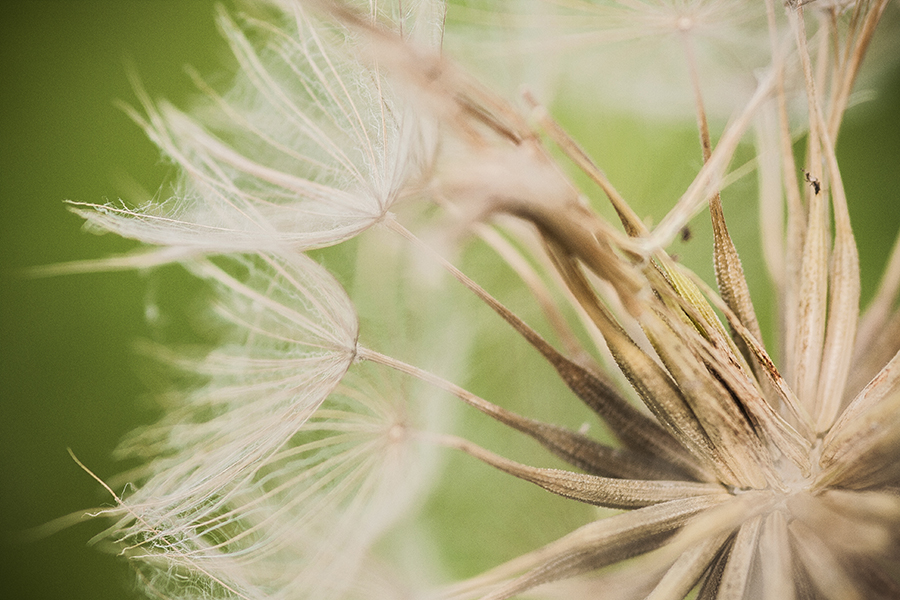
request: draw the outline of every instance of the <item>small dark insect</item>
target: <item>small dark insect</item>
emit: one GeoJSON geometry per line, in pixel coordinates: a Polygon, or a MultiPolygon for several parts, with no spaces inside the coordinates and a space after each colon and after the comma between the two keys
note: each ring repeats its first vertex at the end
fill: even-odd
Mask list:
{"type": "Polygon", "coordinates": [[[690,241],[693,236],[692,232],[689,226],[685,225],[680,231],[680,235],[681,241],[686,242],[690,241]]]}
{"type": "Polygon", "coordinates": [[[808,171],[804,170],[803,171],[805,179],[812,187],[816,196],[819,194],[821,189],[821,184],[819,180],[811,175],[808,171]]]}

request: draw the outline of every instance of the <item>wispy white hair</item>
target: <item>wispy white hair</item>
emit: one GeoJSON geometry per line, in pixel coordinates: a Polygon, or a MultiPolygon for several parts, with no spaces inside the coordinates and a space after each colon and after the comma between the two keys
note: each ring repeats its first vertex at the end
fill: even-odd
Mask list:
{"type": "Polygon", "coordinates": [[[206,573],[211,555],[229,555],[231,547],[253,534],[236,535],[236,528],[253,519],[260,501],[247,498],[257,492],[278,496],[268,485],[275,477],[284,477],[286,456],[300,453],[287,445],[341,381],[355,357],[358,326],[351,302],[335,279],[312,260],[300,254],[290,259],[260,255],[256,257],[198,261],[190,266],[195,273],[213,284],[218,298],[214,310],[226,320],[231,340],[198,361],[182,361],[184,367],[205,379],[206,383],[185,394],[178,406],[173,407],[161,422],[134,435],[122,449],[124,455],[149,461],[135,473],[137,486],[114,511],[122,517],[103,537],[116,539],[128,548],[124,552],[171,564],[183,563],[206,573]],[[242,513],[234,507],[249,503],[251,507],[242,513]]]}
{"type": "MultiPolygon", "coordinates": [[[[408,390],[396,381],[380,380],[373,384],[371,370],[354,370],[295,435],[270,454],[253,474],[241,474],[240,485],[209,499],[197,511],[170,514],[151,532],[139,525],[147,520],[145,512],[121,533],[124,543],[135,543],[126,553],[134,558],[147,590],[171,598],[235,598],[277,600],[300,599],[401,598],[406,589],[392,582],[383,567],[375,568],[371,547],[381,534],[410,508],[410,503],[425,481],[433,453],[416,444],[407,426],[417,417],[409,412],[408,390]]],[[[124,509],[136,514],[141,508],[126,500],[124,509]]]]}
{"type": "Polygon", "coordinates": [[[286,10],[284,27],[247,18],[240,27],[223,10],[218,21],[240,68],[237,80],[229,93],[221,95],[194,74],[195,81],[209,101],[191,116],[165,102],[155,104],[137,84],[137,92],[146,114],[128,109],[162,151],[184,173],[172,198],[159,202],[153,201],[135,208],[119,205],[73,204],[74,209],[94,227],[151,244],[183,248],[185,254],[301,250],[328,246],[350,238],[379,221],[399,198],[414,191],[416,179],[427,167],[430,157],[427,128],[397,98],[375,64],[359,62],[348,48],[350,34],[338,25],[322,23],[294,3],[286,10]]]}

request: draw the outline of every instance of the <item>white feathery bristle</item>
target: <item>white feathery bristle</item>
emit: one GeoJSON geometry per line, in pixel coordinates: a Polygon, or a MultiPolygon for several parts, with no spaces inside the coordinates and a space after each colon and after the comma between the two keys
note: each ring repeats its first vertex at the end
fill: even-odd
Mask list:
{"type": "Polygon", "coordinates": [[[371,547],[396,520],[413,508],[434,462],[434,452],[417,444],[412,433],[420,416],[414,408],[421,398],[409,398],[407,389],[395,378],[374,375],[373,366],[356,367],[306,422],[303,428],[284,440],[254,470],[241,472],[238,484],[210,495],[188,510],[161,511],[139,503],[147,488],[140,488],[121,508],[129,514],[120,524],[118,535],[129,548],[128,555],[140,558],[144,582],[157,592],[186,594],[185,598],[238,598],[276,600],[302,599],[397,598],[409,593],[391,585],[383,568],[373,569],[371,547]],[[374,588],[380,590],[377,595],[364,593],[374,588]]]}
{"type": "Polygon", "coordinates": [[[503,4],[505,10],[498,10],[495,2],[474,2],[456,18],[463,24],[471,24],[449,41],[474,63],[487,62],[493,78],[499,62],[510,65],[517,77],[516,86],[527,84],[546,103],[551,104],[556,94],[577,92],[577,101],[609,114],[610,108],[642,117],[693,119],[694,113],[693,96],[685,66],[684,41],[689,39],[694,46],[699,71],[704,74],[705,96],[710,117],[729,118],[735,106],[750,96],[756,86],[752,70],[766,66],[771,58],[764,13],[757,5],[736,0],[675,0],[647,1],[595,0],[588,2],[549,2],[541,0],[521,0],[503,4]]]}
{"type": "Polygon", "coordinates": [[[166,555],[163,561],[205,562],[209,552],[222,553],[223,547],[205,548],[215,539],[231,538],[224,546],[235,544],[231,523],[237,517],[232,506],[254,490],[282,460],[288,444],[340,382],[355,357],[357,323],[352,304],[334,278],[312,260],[302,255],[287,259],[261,255],[252,260],[236,259],[197,262],[190,266],[197,275],[215,284],[218,314],[224,318],[232,332],[231,341],[198,361],[182,365],[206,379],[206,384],[185,394],[182,404],[167,414],[163,421],[136,434],[121,450],[127,456],[150,459],[140,472],[136,491],[126,496],[115,536],[127,542],[130,554],[166,555]],[[246,281],[238,280],[239,271],[250,271],[246,281]]]}
{"type": "Polygon", "coordinates": [[[96,227],[151,244],[189,247],[212,253],[299,250],[329,246],[352,237],[379,221],[429,161],[428,136],[410,111],[399,102],[376,66],[362,65],[347,51],[347,32],[338,27],[321,23],[295,6],[284,29],[250,20],[241,28],[222,12],[220,25],[241,70],[231,91],[222,96],[195,75],[198,87],[207,95],[207,104],[190,116],[166,103],[155,103],[136,85],[146,116],[129,111],[145,128],[149,136],[184,173],[173,198],[136,207],[72,203],[75,211],[96,227]],[[267,43],[258,49],[248,37],[250,31],[267,43]]]}

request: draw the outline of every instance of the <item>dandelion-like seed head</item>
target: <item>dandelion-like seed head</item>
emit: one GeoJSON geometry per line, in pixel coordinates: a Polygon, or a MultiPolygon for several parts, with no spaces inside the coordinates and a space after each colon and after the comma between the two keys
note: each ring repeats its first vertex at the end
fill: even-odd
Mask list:
{"type": "MultiPolygon", "coordinates": [[[[157,246],[180,248],[189,255],[231,252],[275,251],[285,248],[301,251],[335,244],[350,238],[381,220],[394,203],[415,189],[424,169],[428,168],[431,141],[426,124],[395,95],[377,67],[359,64],[350,48],[353,41],[344,27],[321,23],[299,4],[285,9],[283,28],[247,17],[243,27],[222,12],[218,21],[241,71],[230,93],[221,94],[194,72],[192,76],[206,98],[193,117],[164,102],[155,104],[136,81],[135,86],[145,113],[126,106],[126,110],[182,173],[175,196],[162,202],[148,201],[139,206],[73,204],[73,208],[95,227],[157,246]],[[251,33],[268,41],[259,49],[251,40],[251,33]]],[[[161,263],[174,254],[159,253],[161,263]]]]}
{"type": "MultiPolygon", "coordinates": [[[[143,460],[132,489],[104,513],[116,520],[98,539],[110,540],[135,562],[148,590],[164,597],[289,598],[399,598],[413,595],[500,600],[512,597],[831,600],[900,597],[900,243],[896,244],[875,299],[861,312],[859,259],[835,147],[844,111],[887,0],[813,6],[814,24],[803,3],[749,5],[725,0],[678,2],[561,2],[549,24],[576,26],[559,45],[674,37],[700,138],[698,174],[656,227],[643,221],[598,165],[531,91],[515,103],[494,92],[432,46],[441,12],[435,3],[372,5],[280,2],[287,26],[247,21],[266,47],[224,15],[220,21],[242,72],[233,93],[220,95],[197,79],[216,117],[195,117],[141,96],[146,116],[135,116],[184,174],[183,190],[172,202],[136,209],[94,207],[78,209],[94,225],[162,247],[160,261],[177,260],[214,289],[213,310],[224,324],[225,342],[200,359],[172,361],[202,378],[159,423],[133,435],[122,451],[143,460]],[[419,366],[434,349],[413,352],[410,362],[378,350],[407,338],[425,349],[434,338],[396,315],[443,306],[437,298],[407,307],[402,278],[357,276],[349,294],[327,270],[303,252],[360,236],[377,223],[417,259],[434,261],[518,334],[610,431],[608,440],[523,415],[419,366]],[[378,542],[423,504],[438,449],[452,449],[562,497],[616,511],[471,579],[444,586],[403,577],[404,552],[378,542]],[[732,158],[748,141],[755,143],[763,249],[779,307],[777,341],[766,346],[725,213],[732,158]],[[416,234],[416,228],[465,232],[498,255],[531,293],[544,318],[540,333],[416,234]],[[697,46],[703,37],[725,37],[724,22],[767,53],[726,60],[742,82],[754,82],[719,130],[709,117],[706,66],[697,46]],[[474,443],[431,408],[455,400],[534,441],[566,467],[546,468],[521,463],[474,443]],[[710,287],[665,250],[694,217],[706,209],[712,225],[716,288],[710,287]],[[389,298],[376,318],[393,324],[390,341],[368,334],[355,309],[380,293],[389,298]],[[604,196],[619,222],[604,220],[588,196],[604,196]],[[802,141],[790,103],[805,101],[802,141]],[[566,173],[576,167],[593,187],[582,191],[566,173]],[[418,208],[407,223],[401,199],[418,208]]],[[[359,244],[359,265],[379,264],[375,244],[359,244]]],[[[397,246],[383,247],[386,266],[397,246]]]]}

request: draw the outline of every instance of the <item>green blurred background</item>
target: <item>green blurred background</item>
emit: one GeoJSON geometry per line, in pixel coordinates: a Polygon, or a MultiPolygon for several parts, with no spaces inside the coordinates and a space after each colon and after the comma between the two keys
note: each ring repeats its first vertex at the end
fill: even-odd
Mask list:
{"type": "Polygon", "coordinates": [[[44,540],[23,542],[14,534],[76,510],[109,502],[99,487],[68,457],[67,447],[101,476],[108,477],[119,470],[109,457],[120,436],[153,416],[141,396],[148,387],[140,381],[132,342],[148,334],[144,324],[145,284],[135,273],[87,275],[44,279],[22,278],[15,271],[24,267],[101,256],[132,246],[113,237],[84,234],[79,218],[66,211],[63,199],[91,202],[116,200],[134,183],[154,192],[170,169],[159,162],[157,150],[113,102],[134,100],[126,73],[131,64],[152,92],[182,101],[192,92],[182,67],[189,62],[208,73],[227,65],[227,50],[218,41],[212,0],[19,0],[5,5],[0,25],[0,69],[0,183],[2,259],[2,383],[0,527],[4,552],[0,564],[0,596],[11,600],[64,599],[119,600],[133,596],[129,567],[85,543],[98,529],[97,524],[71,528],[44,540]]]}
{"type": "MultiPolygon", "coordinates": [[[[189,63],[204,73],[227,72],[232,62],[215,29],[213,0],[21,0],[7,5],[0,23],[0,272],[0,538],[0,596],[11,600],[66,599],[121,599],[133,596],[128,567],[85,545],[97,526],[80,525],[39,541],[24,541],[23,531],[77,510],[109,501],[98,485],[72,462],[66,447],[104,478],[120,470],[109,457],[120,436],[154,416],[145,395],[152,383],[144,382],[132,342],[149,334],[144,318],[148,290],[144,276],[135,273],[99,274],[42,279],[22,277],[20,269],[76,259],[96,258],[131,248],[128,242],[83,233],[79,219],[65,210],[63,199],[98,203],[124,196],[136,185],[154,193],[169,171],[145,136],[113,103],[114,99],[134,100],[126,74],[130,63],[152,94],[183,103],[193,92],[182,67],[189,63]]],[[[875,102],[851,109],[839,148],[863,264],[865,298],[870,295],[900,223],[900,70],[884,78],[875,102]]],[[[680,185],[697,166],[697,162],[672,160],[686,152],[697,157],[695,136],[689,129],[662,129],[659,124],[623,120],[610,127],[639,154],[598,150],[600,163],[645,214],[661,214],[649,199],[652,191],[680,185]],[[634,168],[636,159],[650,166],[669,159],[674,170],[634,168]]],[[[752,207],[730,209],[726,195],[726,207],[753,223],[752,207]]],[[[682,253],[708,254],[702,238],[682,253]]],[[[757,233],[750,228],[737,243],[752,246],[757,233]]],[[[747,260],[751,275],[759,280],[759,261],[747,260]]]]}

